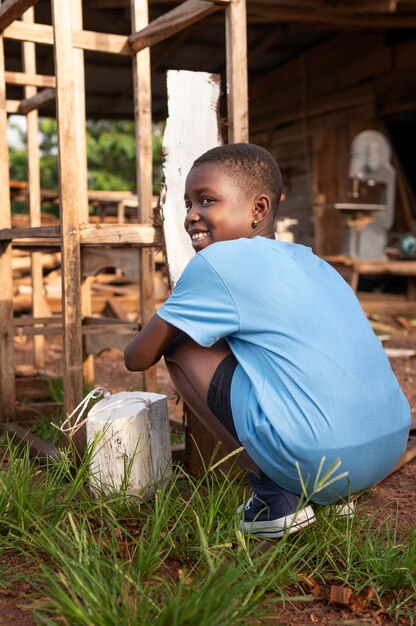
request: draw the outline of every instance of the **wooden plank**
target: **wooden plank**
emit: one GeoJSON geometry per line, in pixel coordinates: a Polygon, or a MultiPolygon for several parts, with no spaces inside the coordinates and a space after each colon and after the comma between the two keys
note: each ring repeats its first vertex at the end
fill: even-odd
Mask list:
{"type": "Polygon", "coordinates": [[[54,41],[53,34],[53,29],[51,26],[42,24],[27,24],[17,20],[16,22],[7,27],[3,34],[6,39],[9,39],[21,41],[29,41],[35,43],[53,46],[54,41]]]}
{"type": "Polygon", "coordinates": [[[16,239],[39,238],[55,238],[60,236],[60,228],[59,224],[54,226],[42,226],[23,228],[0,228],[0,241],[4,241],[16,239]]]}
{"type": "Polygon", "coordinates": [[[186,212],[183,196],[186,177],[195,159],[206,151],[219,145],[221,141],[219,123],[220,76],[201,72],[168,71],[168,118],[163,140],[163,152],[165,156],[163,167],[166,186],[166,193],[162,201],[164,238],[165,242],[170,286],[174,287],[183,270],[194,254],[191,242],[183,226],[186,212]]]}
{"type": "MultiPolygon", "coordinates": [[[[52,0],[52,11],[54,38],[55,69],[57,84],[57,128],[59,153],[60,205],[62,269],[62,296],[64,335],[63,343],[64,353],[64,404],[66,413],[71,413],[83,398],[82,355],[82,336],[81,327],[82,319],[80,289],[81,270],[80,249],[80,232],[79,217],[84,196],[78,185],[79,178],[77,149],[78,145],[76,134],[78,126],[74,112],[74,93],[76,77],[72,42],[71,23],[71,11],[70,4],[59,0],[52,0]]],[[[73,439],[79,451],[83,451],[83,436],[81,435],[73,439]]]]}
{"type": "MultiPolygon", "coordinates": [[[[127,322],[119,323],[114,321],[114,318],[108,318],[108,323],[95,323],[95,325],[90,324],[82,327],[82,334],[87,336],[96,335],[103,335],[110,342],[110,335],[125,335],[134,336],[139,330],[139,325],[134,322],[127,322]]],[[[26,336],[35,337],[49,335],[59,335],[63,334],[63,329],[62,325],[58,326],[21,326],[15,327],[14,334],[16,336],[26,336]]]]}
{"type": "Polygon", "coordinates": [[[259,16],[269,23],[276,22],[280,23],[287,22],[326,25],[339,28],[341,27],[359,29],[367,28],[382,29],[411,29],[416,27],[416,18],[408,15],[405,16],[395,13],[388,15],[382,15],[373,13],[369,14],[343,15],[337,11],[319,6],[319,10],[313,8],[305,10],[301,7],[288,8],[269,3],[254,2],[250,6],[250,17],[259,16]]]}
{"type": "Polygon", "coordinates": [[[26,11],[31,7],[39,1],[37,0],[5,0],[1,3],[0,10],[0,32],[2,31],[18,18],[26,11]]]}
{"type": "Polygon", "coordinates": [[[37,74],[35,73],[32,74],[27,72],[18,72],[6,71],[5,74],[6,84],[21,85],[26,86],[55,88],[56,84],[56,80],[54,76],[37,74]]]}
{"type": "Polygon", "coordinates": [[[51,379],[45,376],[24,376],[20,377],[16,377],[16,397],[18,401],[32,399],[43,400],[49,396],[50,390],[50,381],[51,379]]]}
{"type": "MultiPolygon", "coordinates": [[[[135,115],[136,151],[136,175],[137,193],[139,201],[138,210],[138,220],[143,223],[149,223],[153,222],[152,193],[152,117],[150,52],[149,48],[137,46],[131,48],[135,53],[133,60],[133,86],[135,115]]],[[[153,249],[140,250],[139,262],[140,319],[143,326],[154,314],[155,303],[154,294],[154,272],[153,249]]],[[[133,31],[142,31],[148,26],[148,0],[131,0],[131,18],[133,31]]],[[[144,390],[156,390],[156,368],[151,368],[143,374],[144,390]]]]}
{"type": "Polygon", "coordinates": [[[6,111],[9,114],[17,114],[21,101],[19,100],[7,100],[5,105],[6,111]]]}
{"type": "Polygon", "coordinates": [[[248,126],[248,94],[247,71],[247,39],[246,6],[245,0],[231,0],[230,5],[226,7],[226,45],[227,89],[228,143],[248,142],[249,133],[248,126]]]}
{"type": "Polygon", "coordinates": [[[16,406],[16,419],[19,423],[32,421],[36,421],[39,419],[39,415],[46,417],[53,417],[63,413],[63,404],[50,401],[42,401],[44,402],[24,403],[18,403],[16,406]]]}
{"type": "Polygon", "coordinates": [[[172,462],[177,465],[179,464],[182,465],[185,463],[186,457],[186,447],[184,443],[180,443],[182,444],[172,444],[171,448],[172,454],[172,462]]]}
{"type": "Polygon", "coordinates": [[[139,281],[139,254],[137,248],[113,248],[105,248],[101,247],[85,247],[82,251],[82,277],[95,276],[100,272],[107,268],[113,268],[118,269],[122,268],[124,276],[133,281],[139,281]]]}
{"type": "MultiPolygon", "coordinates": [[[[79,49],[73,49],[74,61],[75,85],[74,96],[77,128],[76,137],[78,148],[79,162],[78,171],[80,191],[82,198],[80,205],[79,222],[86,225],[89,221],[88,189],[87,178],[86,127],[85,77],[84,60],[84,51],[79,49]]],[[[81,309],[83,317],[91,315],[92,311],[91,294],[90,286],[92,278],[81,278],[81,309]]],[[[82,31],[83,25],[82,0],[72,0],[71,7],[72,30],[73,36],[76,31],[82,31]]],[[[92,385],[94,381],[94,358],[83,353],[83,375],[86,384],[92,385]]]]}
{"type": "Polygon", "coordinates": [[[14,328],[23,327],[34,326],[38,324],[47,325],[62,325],[62,320],[60,316],[38,317],[34,318],[29,316],[21,316],[14,319],[14,328]]]}
{"type": "Polygon", "coordinates": [[[161,228],[152,226],[149,224],[90,224],[81,226],[80,231],[81,243],[84,245],[104,245],[108,244],[117,245],[136,245],[149,247],[162,245],[162,235],[161,228]]]}
{"type": "Polygon", "coordinates": [[[103,53],[115,54],[125,56],[131,56],[132,53],[127,36],[103,33],[90,31],[80,30],[73,32],[73,46],[80,49],[103,53]]]}
{"type": "Polygon", "coordinates": [[[132,329],[130,332],[124,333],[109,333],[108,329],[99,333],[88,334],[85,336],[84,345],[87,354],[96,356],[105,350],[110,348],[114,348],[123,352],[127,345],[138,332],[132,329]]]}
{"type": "Polygon", "coordinates": [[[416,276],[416,261],[407,260],[399,261],[394,261],[392,260],[382,261],[353,260],[353,267],[360,275],[364,274],[369,275],[376,275],[383,274],[388,275],[411,276],[416,276]]]}
{"type": "Polygon", "coordinates": [[[130,200],[138,202],[138,198],[137,195],[129,191],[121,191],[99,190],[88,190],[88,198],[90,201],[111,202],[117,203],[123,200],[130,200]]]}
{"type": "Polygon", "coordinates": [[[29,453],[31,457],[37,458],[42,461],[46,461],[52,459],[58,459],[61,454],[58,449],[31,433],[28,429],[13,422],[7,424],[1,425],[1,431],[12,436],[14,441],[15,441],[27,444],[29,448],[29,453]]]}
{"type": "Polygon", "coordinates": [[[127,312],[125,308],[121,302],[116,298],[111,298],[108,302],[105,310],[105,314],[113,317],[119,320],[127,320],[128,316],[127,312]]]}
{"type": "MultiPolygon", "coordinates": [[[[178,6],[156,19],[150,24],[131,34],[128,39],[132,52],[136,53],[165,39],[218,10],[221,7],[208,0],[187,0],[178,6]]],[[[132,29],[140,28],[140,24],[135,24],[132,29]]],[[[137,0],[132,0],[133,4],[137,0]]]]}
{"type": "Polygon", "coordinates": [[[19,107],[17,111],[18,114],[26,114],[36,109],[42,108],[47,105],[51,102],[55,100],[55,89],[50,88],[46,88],[32,96],[21,101],[19,107]]]}
{"type": "MultiPolygon", "coordinates": [[[[13,298],[12,247],[10,241],[0,242],[0,265],[1,287],[0,312],[0,422],[15,419],[15,385],[14,362],[13,327],[13,298]]],[[[0,191],[0,229],[8,229],[11,225],[11,209],[9,189],[9,160],[7,136],[7,123],[6,102],[5,67],[3,38],[0,34],[0,191]]]]}
{"type": "MultiPolygon", "coordinates": [[[[28,165],[29,219],[31,228],[41,226],[40,170],[38,114],[37,107],[27,109],[27,137],[28,165]]],[[[42,255],[38,252],[32,252],[31,257],[32,302],[32,317],[39,317],[45,311],[45,305],[43,291],[43,272],[42,255]]],[[[36,53],[35,44],[31,42],[22,42],[24,72],[28,75],[36,75],[36,53]]],[[[35,368],[44,368],[44,336],[35,336],[33,346],[33,361],[35,368]]],[[[34,102],[37,95],[37,86],[29,85],[24,88],[26,102],[34,102]]],[[[22,17],[24,23],[34,23],[34,10],[32,6],[22,17]]],[[[54,98],[56,92],[51,88],[54,98]]]]}
{"type": "Polygon", "coordinates": [[[388,473],[389,477],[393,473],[399,469],[405,464],[413,460],[416,456],[416,436],[410,436],[407,445],[406,450],[393,469],[388,473]]]}
{"type": "Polygon", "coordinates": [[[48,252],[55,251],[60,249],[60,242],[59,238],[50,238],[46,239],[42,238],[26,238],[14,240],[13,245],[13,249],[16,249],[20,251],[37,251],[48,252]]]}
{"type": "MultiPolygon", "coordinates": [[[[80,49],[126,56],[131,56],[132,52],[129,45],[127,36],[95,32],[93,31],[77,30],[72,35],[73,46],[80,49]]],[[[29,41],[40,44],[49,45],[54,45],[53,30],[52,26],[41,24],[25,24],[22,22],[16,22],[4,30],[4,38],[22,41],[29,41]]]]}
{"type": "Polygon", "coordinates": [[[407,300],[403,297],[394,297],[390,298],[386,297],[386,294],[370,294],[379,296],[375,299],[368,299],[369,294],[358,292],[358,297],[361,305],[366,314],[376,313],[378,314],[397,315],[398,314],[416,316],[416,302],[407,300]]]}

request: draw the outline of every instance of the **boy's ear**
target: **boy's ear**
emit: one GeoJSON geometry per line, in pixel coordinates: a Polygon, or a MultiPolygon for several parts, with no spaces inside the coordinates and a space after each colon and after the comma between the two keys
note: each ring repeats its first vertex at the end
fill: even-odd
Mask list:
{"type": "Polygon", "coordinates": [[[259,194],[254,200],[253,213],[255,218],[256,218],[260,221],[267,217],[271,211],[271,202],[270,197],[266,194],[259,194]]]}

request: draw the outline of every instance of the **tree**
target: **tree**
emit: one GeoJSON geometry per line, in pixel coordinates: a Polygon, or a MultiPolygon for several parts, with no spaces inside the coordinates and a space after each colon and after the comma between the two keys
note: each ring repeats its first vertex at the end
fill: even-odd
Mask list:
{"type": "MultiPolygon", "coordinates": [[[[120,120],[114,121],[101,120],[97,121],[88,121],[86,126],[88,171],[88,188],[94,190],[136,190],[136,155],[134,122],[129,120],[120,120]]],[[[42,189],[58,189],[58,154],[56,124],[55,119],[41,118],[39,123],[40,139],[40,157],[41,185],[42,189]]],[[[153,193],[158,193],[160,188],[161,172],[163,124],[154,125],[153,142],[153,167],[154,171],[153,184],[153,193]]],[[[27,180],[27,152],[25,147],[10,147],[10,176],[12,180],[23,181],[27,180]]],[[[26,145],[26,131],[19,126],[12,125],[18,134],[21,144],[26,145]]],[[[55,213],[56,207],[51,205],[42,207],[55,213]]],[[[13,206],[14,210],[19,210],[19,206],[13,206]]]]}

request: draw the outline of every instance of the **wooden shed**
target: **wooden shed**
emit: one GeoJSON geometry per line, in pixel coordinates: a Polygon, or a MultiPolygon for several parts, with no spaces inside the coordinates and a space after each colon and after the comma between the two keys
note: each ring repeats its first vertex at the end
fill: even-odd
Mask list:
{"type": "MultiPolygon", "coordinates": [[[[65,207],[65,220],[57,230],[11,232],[9,202],[2,189],[0,224],[1,243],[0,272],[9,276],[10,241],[44,237],[56,243],[60,237],[64,254],[64,326],[66,334],[67,409],[78,402],[82,389],[82,363],[70,354],[81,351],[81,318],[86,316],[88,307],[81,309],[79,290],[88,290],[88,280],[79,286],[70,277],[80,272],[80,248],[118,241],[139,248],[143,260],[153,246],[161,245],[160,233],[151,226],[151,205],[149,179],[150,122],[166,118],[166,71],[172,68],[220,73],[223,80],[222,122],[225,140],[257,142],[270,150],[278,160],[284,176],[286,198],[281,207],[281,216],[296,219],[295,240],[312,246],[322,255],[341,255],[345,249],[345,227],[335,204],[348,200],[351,183],[347,174],[351,141],[361,130],[381,130],[390,140],[397,177],[396,211],[393,229],[401,233],[414,231],[416,177],[414,173],[412,151],[416,130],[416,3],[408,0],[247,0],[247,27],[243,0],[188,0],[182,3],[168,0],[150,0],[149,4],[136,0],[72,0],[69,4],[58,0],[3,0],[0,4],[0,27],[2,43],[0,85],[0,145],[5,133],[5,114],[42,109],[42,115],[57,116],[60,126],[60,141],[71,149],[61,154],[61,205],[65,207]],[[76,154],[84,162],[80,118],[138,119],[138,165],[139,222],[134,235],[111,231],[105,237],[89,226],[80,226],[79,211],[86,206],[86,167],[76,180],[65,177],[76,154]],[[73,101],[83,109],[83,115],[73,119],[70,114],[73,101]],[[37,46],[22,53],[22,41],[37,46]],[[19,19],[32,6],[33,13],[19,19]],[[78,54],[78,63],[73,62],[72,54],[78,54]]],[[[0,391],[4,400],[0,411],[8,419],[14,415],[10,294],[10,283],[2,282],[0,391]]],[[[152,311],[152,287],[146,272],[141,275],[143,321],[152,311]]],[[[0,184],[8,182],[4,141],[0,151],[0,184]]],[[[39,228],[39,202],[34,194],[32,228],[39,228]]],[[[416,274],[413,263],[404,273],[416,274]]]]}
{"type": "MultiPolygon", "coordinates": [[[[393,158],[398,174],[398,185],[395,230],[402,232],[413,231],[415,181],[412,169],[411,144],[415,134],[416,6],[409,0],[353,0],[349,2],[322,0],[271,0],[267,2],[247,1],[247,31],[250,140],[269,148],[277,158],[284,174],[287,198],[281,212],[299,221],[293,230],[297,241],[313,245],[321,254],[340,254],[343,249],[342,217],[330,206],[346,199],[349,190],[348,161],[351,141],[358,132],[367,129],[379,129],[388,136],[393,146],[393,158]]],[[[152,113],[154,121],[166,117],[166,69],[183,69],[216,72],[223,76],[225,93],[225,33],[222,15],[216,11],[199,21],[193,22],[175,34],[175,27],[166,24],[171,36],[160,41],[156,37],[151,41],[152,113]]],[[[108,55],[85,49],[86,114],[91,118],[128,118],[134,116],[134,105],[130,54],[108,55]]],[[[83,0],[83,29],[89,31],[129,35],[131,31],[130,0],[83,0]]],[[[6,63],[8,71],[18,71],[20,60],[19,42],[5,40],[6,63]]],[[[38,70],[45,74],[53,74],[53,60],[48,45],[37,45],[38,70]]],[[[149,3],[150,22],[164,15],[178,3],[154,0],[149,3]]],[[[50,0],[39,0],[36,5],[36,22],[51,23],[50,0]]],[[[22,98],[22,87],[10,84],[8,92],[10,99],[22,98]]],[[[53,104],[45,104],[43,114],[54,114],[53,104]]],[[[227,121],[224,107],[224,126],[227,121]]]]}

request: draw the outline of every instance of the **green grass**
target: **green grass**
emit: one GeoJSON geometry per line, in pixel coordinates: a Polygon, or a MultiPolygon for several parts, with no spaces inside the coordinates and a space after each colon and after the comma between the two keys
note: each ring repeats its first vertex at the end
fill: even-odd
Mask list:
{"type": "Polygon", "coordinates": [[[413,614],[416,589],[416,532],[397,533],[397,519],[389,518],[379,522],[359,508],[353,520],[340,520],[317,507],[318,523],[300,533],[270,544],[242,535],[238,530],[235,509],[244,496],[244,486],[236,480],[207,468],[200,479],[176,471],[170,485],[160,487],[151,501],[143,502],[123,492],[95,499],[88,491],[88,466],[93,452],[89,451],[75,470],[70,449],[62,451],[61,458],[44,466],[30,459],[26,449],[6,440],[0,480],[0,524],[1,586],[12,585],[17,579],[29,583],[32,591],[27,601],[34,611],[35,623],[49,625],[61,623],[71,626],[120,626],[157,624],[162,626],[230,626],[236,624],[260,623],[272,615],[276,617],[281,602],[311,601],[306,580],[314,580],[323,586],[333,584],[350,587],[356,595],[371,590],[371,606],[396,619],[413,614]],[[7,557],[17,559],[20,566],[6,567],[7,557]]]}

